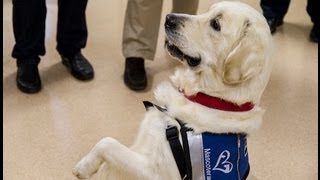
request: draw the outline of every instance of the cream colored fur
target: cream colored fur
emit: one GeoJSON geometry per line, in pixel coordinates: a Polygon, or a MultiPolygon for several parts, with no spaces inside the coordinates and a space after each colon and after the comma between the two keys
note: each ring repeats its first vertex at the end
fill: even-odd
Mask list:
{"type": "MultiPolygon", "coordinates": [[[[178,68],[168,81],[163,82],[155,89],[155,96],[159,104],[166,107],[169,112],[163,113],[154,108],[150,108],[146,113],[141,125],[136,139],[132,146],[128,148],[112,138],[108,137],[101,140],[93,148],[74,168],[73,174],[80,179],[89,178],[97,172],[100,180],[176,180],[181,179],[167,140],[165,136],[165,130],[168,124],[179,125],[173,118],[178,118],[184,121],[198,133],[206,132],[219,133],[245,133],[249,134],[260,126],[262,121],[263,111],[259,106],[261,96],[267,84],[271,71],[272,65],[270,56],[272,52],[272,41],[268,26],[262,15],[252,8],[244,4],[236,2],[221,2],[213,5],[207,13],[194,16],[182,14],[176,14],[177,17],[183,17],[183,25],[173,34],[167,33],[167,39],[186,55],[202,59],[197,67],[188,67],[185,57],[179,58],[185,66],[178,68]],[[231,112],[212,109],[192,102],[186,99],[184,95],[193,95],[199,92],[223,99],[239,105],[246,102],[251,102],[255,105],[252,110],[245,112],[231,112]],[[211,28],[210,22],[216,18],[221,26],[220,32],[211,28]]],[[[175,55],[169,50],[169,54],[175,55]]]]}

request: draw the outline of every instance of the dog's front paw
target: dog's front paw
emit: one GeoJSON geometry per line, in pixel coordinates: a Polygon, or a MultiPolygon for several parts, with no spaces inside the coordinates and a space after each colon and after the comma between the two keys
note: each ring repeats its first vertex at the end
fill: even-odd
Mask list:
{"type": "Polygon", "coordinates": [[[99,160],[89,156],[88,154],[87,156],[82,159],[75,167],[72,172],[74,176],[75,176],[79,179],[87,179],[89,178],[98,171],[101,163],[99,160]]]}
{"type": "Polygon", "coordinates": [[[154,92],[155,97],[158,102],[162,105],[165,105],[171,101],[173,97],[177,96],[178,92],[173,86],[170,82],[166,81],[161,83],[156,87],[156,88],[154,92]]]}

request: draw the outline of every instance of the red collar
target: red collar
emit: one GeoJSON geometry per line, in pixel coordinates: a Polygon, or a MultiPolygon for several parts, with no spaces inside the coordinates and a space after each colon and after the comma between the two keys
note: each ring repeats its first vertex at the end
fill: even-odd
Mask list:
{"type": "Polygon", "coordinates": [[[246,111],[250,111],[255,106],[250,102],[249,102],[239,105],[224,100],[219,98],[210,96],[200,92],[195,95],[191,96],[187,96],[185,95],[186,98],[193,102],[198,103],[204,106],[215,109],[226,111],[242,112],[246,111]]]}

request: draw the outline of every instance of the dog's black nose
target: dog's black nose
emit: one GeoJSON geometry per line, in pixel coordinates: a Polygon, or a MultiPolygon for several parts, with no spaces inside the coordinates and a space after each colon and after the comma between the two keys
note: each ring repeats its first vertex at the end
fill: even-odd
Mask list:
{"type": "Polygon", "coordinates": [[[172,14],[168,14],[166,17],[165,26],[165,28],[170,29],[176,29],[178,23],[178,19],[176,15],[172,14]]]}

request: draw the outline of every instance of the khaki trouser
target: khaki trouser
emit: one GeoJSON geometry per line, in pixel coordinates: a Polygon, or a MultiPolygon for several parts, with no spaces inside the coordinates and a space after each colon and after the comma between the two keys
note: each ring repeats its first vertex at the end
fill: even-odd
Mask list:
{"type": "MultiPolygon", "coordinates": [[[[155,55],[157,42],[160,23],[161,18],[162,6],[163,0],[128,0],[125,18],[123,33],[123,37],[122,46],[123,54],[125,58],[130,57],[141,57],[149,60],[153,60],[155,55]]],[[[176,13],[195,14],[197,10],[198,6],[198,0],[173,0],[173,5],[172,12],[176,13]]]]}

